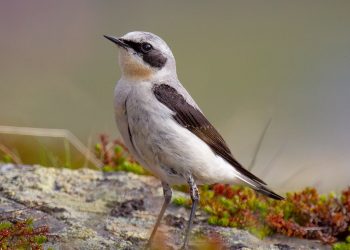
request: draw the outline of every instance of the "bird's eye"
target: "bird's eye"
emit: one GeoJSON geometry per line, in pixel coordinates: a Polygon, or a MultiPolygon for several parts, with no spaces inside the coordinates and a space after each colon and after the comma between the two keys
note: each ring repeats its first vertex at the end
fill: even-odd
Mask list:
{"type": "Polygon", "coordinates": [[[152,50],[152,48],[153,48],[151,44],[147,43],[143,43],[142,42],[141,47],[142,52],[146,53],[152,50]]]}

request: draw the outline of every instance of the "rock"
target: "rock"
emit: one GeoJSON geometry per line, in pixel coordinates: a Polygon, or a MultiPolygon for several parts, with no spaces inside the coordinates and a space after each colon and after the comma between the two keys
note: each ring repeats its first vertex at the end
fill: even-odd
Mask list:
{"type": "Polygon", "coordinates": [[[132,199],[134,200],[128,200],[124,202],[118,203],[115,206],[112,210],[110,214],[111,216],[118,217],[128,217],[132,215],[134,211],[141,210],[145,210],[144,203],[143,199],[136,199],[138,200],[132,199]]]}
{"type": "MultiPolygon", "coordinates": [[[[0,166],[0,216],[5,212],[17,210],[14,215],[18,218],[33,218],[36,225],[45,225],[49,226],[51,234],[59,237],[49,237],[49,242],[45,244],[45,248],[50,247],[54,249],[143,249],[151,231],[163,201],[161,185],[157,179],[149,176],[140,176],[130,173],[121,172],[113,173],[104,173],[88,169],[71,170],[67,169],[47,168],[39,166],[18,166],[6,164],[0,166]]],[[[331,248],[318,242],[285,237],[280,235],[271,237],[261,240],[243,230],[207,225],[206,220],[206,215],[199,210],[194,225],[191,243],[196,245],[196,249],[202,249],[198,246],[212,242],[219,249],[284,249],[329,249],[331,248]]],[[[162,244],[161,249],[178,249],[181,245],[189,211],[182,207],[170,205],[156,238],[156,244],[162,244]]],[[[174,196],[185,195],[175,191],[174,196]]]]}

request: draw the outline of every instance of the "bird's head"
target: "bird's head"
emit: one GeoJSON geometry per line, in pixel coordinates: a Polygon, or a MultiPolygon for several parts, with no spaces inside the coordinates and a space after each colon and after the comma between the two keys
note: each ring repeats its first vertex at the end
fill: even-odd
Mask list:
{"type": "Polygon", "coordinates": [[[146,80],[155,78],[166,75],[176,74],[175,59],[169,47],[160,37],[148,32],[133,31],[121,37],[105,36],[104,37],[116,44],[121,48],[119,56],[119,63],[124,77],[129,79],[138,80],[146,80]]]}

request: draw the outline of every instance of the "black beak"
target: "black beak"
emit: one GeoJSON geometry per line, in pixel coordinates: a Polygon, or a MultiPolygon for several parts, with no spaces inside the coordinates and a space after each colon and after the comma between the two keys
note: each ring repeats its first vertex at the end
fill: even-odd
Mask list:
{"type": "Polygon", "coordinates": [[[111,41],[121,47],[125,49],[127,49],[129,46],[125,43],[124,43],[122,39],[109,36],[105,35],[104,36],[105,38],[111,41]]]}

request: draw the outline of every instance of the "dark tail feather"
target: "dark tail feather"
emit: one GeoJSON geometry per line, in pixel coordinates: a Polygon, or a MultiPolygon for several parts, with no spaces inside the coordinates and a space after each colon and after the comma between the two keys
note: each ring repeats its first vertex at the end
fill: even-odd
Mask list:
{"type": "Polygon", "coordinates": [[[285,198],[275,193],[266,187],[261,185],[262,186],[256,187],[256,191],[265,195],[271,198],[278,200],[284,200],[285,198]]]}

